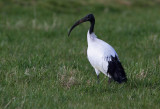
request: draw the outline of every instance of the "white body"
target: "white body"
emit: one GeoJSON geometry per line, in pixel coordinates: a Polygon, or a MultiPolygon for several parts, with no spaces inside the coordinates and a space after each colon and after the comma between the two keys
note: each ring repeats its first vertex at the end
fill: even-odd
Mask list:
{"type": "Polygon", "coordinates": [[[102,40],[98,39],[96,35],[94,33],[90,34],[88,30],[87,37],[88,46],[87,53],[88,59],[90,63],[93,67],[94,68],[97,75],[99,75],[100,71],[101,72],[110,78],[110,75],[107,73],[108,69],[108,65],[109,65],[108,61],[111,61],[111,56],[115,57],[115,56],[119,57],[118,56],[115,50],[107,43],[102,40]]]}

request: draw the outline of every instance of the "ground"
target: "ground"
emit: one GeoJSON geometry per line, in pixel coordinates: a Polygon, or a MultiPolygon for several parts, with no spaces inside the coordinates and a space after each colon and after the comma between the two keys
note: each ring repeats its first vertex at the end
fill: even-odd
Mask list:
{"type": "Polygon", "coordinates": [[[86,108],[101,109],[151,109],[149,108],[158,109],[160,106],[160,50],[160,7],[159,0],[148,0],[147,2],[143,0],[130,0],[132,1],[118,0],[99,0],[101,1],[93,0],[86,1],[60,0],[32,1],[30,0],[26,2],[22,0],[7,0],[5,1],[0,1],[0,82],[0,108],[7,108],[11,109],[18,108],[33,109],[37,108],[48,109],[82,109],[86,108]],[[101,74],[100,75],[100,84],[97,84],[96,74],[87,59],[86,53],[87,47],[87,41],[86,37],[89,27],[89,23],[85,23],[80,25],[74,29],[69,38],[67,35],[70,28],[75,22],[89,13],[93,13],[96,19],[95,30],[95,34],[101,39],[107,42],[114,47],[117,52],[127,74],[128,82],[124,84],[119,84],[115,82],[108,84],[108,78],[101,74]]]}

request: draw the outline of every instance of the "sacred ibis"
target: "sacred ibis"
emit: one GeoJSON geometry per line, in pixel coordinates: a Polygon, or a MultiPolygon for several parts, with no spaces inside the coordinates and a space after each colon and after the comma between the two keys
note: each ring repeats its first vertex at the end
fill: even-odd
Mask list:
{"type": "Polygon", "coordinates": [[[88,47],[87,52],[87,56],[90,63],[95,70],[95,71],[97,75],[97,80],[99,84],[99,75],[101,71],[104,75],[105,75],[109,77],[109,82],[110,84],[111,80],[117,81],[118,83],[122,83],[127,81],[127,78],[123,67],[122,66],[120,61],[119,60],[118,56],[116,52],[112,46],[102,40],[98,39],[94,32],[94,29],[95,19],[93,14],[88,14],[88,15],[81,19],[76,22],[71,28],[68,34],[68,36],[69,36],[72,30],[78,25],[84,22],[89,21],[91,25],[89,31],[88,29],[87,37],[88,47]]]}

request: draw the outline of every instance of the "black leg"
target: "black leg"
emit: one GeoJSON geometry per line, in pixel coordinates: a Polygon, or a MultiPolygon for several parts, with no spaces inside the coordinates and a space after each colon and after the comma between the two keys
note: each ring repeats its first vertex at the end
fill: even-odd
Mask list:
{"type": "Polygon", "coordinates": [[[108,82],[109,84],[114,80],[112,78],[109,78],[108,82]]]}
{"type": "Polygon", "coordinates": [[[100,80],[99,82],[99,75],[97,75],[97,82],[99,85],[100,80]]]}

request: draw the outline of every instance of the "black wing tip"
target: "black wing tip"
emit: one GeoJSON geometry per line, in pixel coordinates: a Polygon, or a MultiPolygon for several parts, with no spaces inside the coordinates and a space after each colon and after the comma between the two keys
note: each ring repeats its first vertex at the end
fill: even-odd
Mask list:
{"type": "Polygon", "coordinates": [[[125,83],[127,83],[128,79],[126,78],[122,79],[120,82],[116,81],[120,84],[125,83]]]}
{"type": "Polygon", "coordinates": [[[111,61],[109,61],[108,69],[108,73],[110,74],[113,79],[114,80],[120,84],[123,83],[127,82],[127,79],[126,74],[122,65],[121,66],[121,62],[119,61],[117,56],[114,56],[116,57],[111,56],[111,61]]]}

